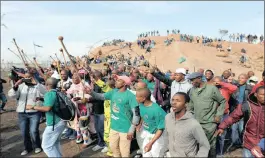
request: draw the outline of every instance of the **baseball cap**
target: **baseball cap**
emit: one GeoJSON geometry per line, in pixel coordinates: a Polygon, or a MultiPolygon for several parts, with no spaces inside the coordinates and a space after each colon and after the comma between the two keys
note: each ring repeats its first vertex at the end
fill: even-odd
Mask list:
{"type": "Polygon", "coordinates": [[[130,77],[126,76],[120,76],[116,75],[117,79],[119,79],[123,80],[126,84],[127,85],[131,85],[131,81],[130,77]]]}
{"type": "Polygon", "coordinates": [[[195,72],[191,74],[186,78],[190,80],[200,77],[202,77],[202,74],[198,72],[195,72]]]}
{"type": "Polygon", "coordinates": [[[180,73],[184,75],[186,75],[186,70],[183,68],[178,68],[177,70],[176,68],[176,73],[180,73]]]}
{"type": "Polygon", "coordinates": [[[253,76],[249,78],[249,82],[250,81],[258,82],[258,78],[255,76],[253,76]]]}
{"type": "Polygon", "coordinates": [[[77,72],[80,74],[87,74],[87,72],[83,69],[82,69],[77,72]]]}

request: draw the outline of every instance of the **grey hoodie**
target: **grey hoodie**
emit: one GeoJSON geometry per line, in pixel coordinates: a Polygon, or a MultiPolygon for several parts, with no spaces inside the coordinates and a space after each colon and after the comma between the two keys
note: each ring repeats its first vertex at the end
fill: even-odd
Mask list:
{"type": "Polygon", "coordinates": [[[192,88],[192,84],[189,83],[188,80],[184,80],[183,82],[177,82],[174,80],[171,85],[171,97],[170,101],[174,95],[178,92],[182,92],[186,93],[192,88]]]}
{"type": "Polygon", "coordinates": [[[44,95],[46,92],[45,86],[40,84],[38,84],[34,86],[30,87],[28,86],[24,83],[20,84],[22,85],[19,85],[18,89],[16,92],[13,88],[8,91],[8,96],[12,99],[16,99],[18,108],[17,106],[16,112],[22,113],[24,112],[28,113],[33,112],[38,112],[35,110],[26,110],[25,107],[26,109],[25,105],[32,105],[34,106],[39,103],[37,101],[36,103],[36,98],[39,97],[44,97],[44,95]]]}
{"type": "Polygon", "coordinates": [[[165,120],[165,133],[168,138],[169,142],[169,152],[171,157],[208,157],[208,154],[210,149],[210,145],[206,136],[200,124],[199,123],[188,110],[183,117],[178,120],[175,119],[175,114],[176,113],[172,112],[166,115],[165,120]]]}

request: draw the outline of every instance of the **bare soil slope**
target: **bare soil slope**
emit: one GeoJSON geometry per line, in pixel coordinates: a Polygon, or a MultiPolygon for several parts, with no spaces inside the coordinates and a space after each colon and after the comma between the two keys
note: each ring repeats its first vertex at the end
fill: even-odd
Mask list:
{"type": "Polygon", "coordinates": [[[132,56],[132,57],[143,54],[148,59],[151,64],[156,64],[160,69],[165,70],[170,70],[175,71],[176,68],[184,67],[188,67],[192,71],[202,68],[206,69],[208,68],[212,69],[215,73],[219,75],[225,70],[231,68],[237,77],[241,73],[245,73],[250,70],[254,71],[257,77],[261,78],[261,74],[264,69],[264,45],[257,44],[239,43],[229,42],[223,41],[223,49],[226,49],[230,44],[232,47],[232,52],[229,53],[228,57],[217,57],[216,54],[223,54],[223,52],[218,52],[215,47],[217,43],[213,41],[212,46],[202,46],[202,44],[183,42],[179,42],[180,36],[178,35],[171,35],[167,36],[163,36],[149,37],[156,42],[155,48],[152,49],[150,54],[145,54],[145,50],[138,47],[136,41],[132,45],[131,51],[128,47],[122,49],[118,46],[111,46],[99,47],[95,49],[91,52],[91,55],[95,55],[101,49],[103,56],[111,54],[116,54],[120,52],[121,54],[128,55],[129,52],[132,56]],[[248,61],[246,66],[239,64],[240,52],[242,48],[246,49],[248,61]],[[168,38],[174,38],[175,40],[171,45],[167,46],[163,42],[168,38]],[[177,62],[180,57],[186,58],[186,61],[180,64],[177,62]],[[223,62],[224,60],[230,62],[230,63],[223,62]]]}

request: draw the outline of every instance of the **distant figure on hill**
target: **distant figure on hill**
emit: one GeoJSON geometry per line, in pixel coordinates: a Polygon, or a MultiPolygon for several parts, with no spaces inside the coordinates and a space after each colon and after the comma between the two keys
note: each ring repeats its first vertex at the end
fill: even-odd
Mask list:
{"type": "Polygon", "coordinates": [[[261,35],[260,38],[260,43],[261,45],[264,39],[263,35],[261,35]]]}
{"type": "Polygon", "coordinates": [[[232,48],[230,44],[229,47],[227,49],[228,52],[231,52],[232,50],[232,48]]]}
{"type": "Polygon", "coordinates": [[[243,65],[247,60],[246,55],[246,51],[243,47],[241,50],[241,54],[242,54],[240,58],[240,61],[243,65]]]}
{"type": "Polygon", "coordinates": [[[169,30],[167,30],[167,35],[169,35],[169,30]]]}

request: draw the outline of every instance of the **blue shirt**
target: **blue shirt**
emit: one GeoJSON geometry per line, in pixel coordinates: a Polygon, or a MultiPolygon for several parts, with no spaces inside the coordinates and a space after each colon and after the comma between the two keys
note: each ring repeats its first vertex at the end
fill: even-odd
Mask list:
{"type": "Polygon", "coordinates": [[[245,91],[246,87],[246,85],[243,85],[239,87],[239,96],[238,94],[237,99],[240,105],[241,104],[242,104],[244,100],[245,91]]]}

